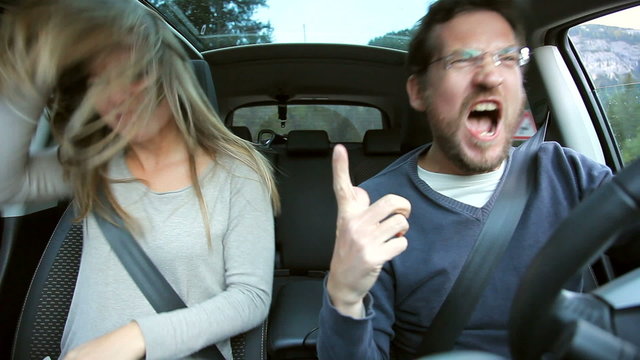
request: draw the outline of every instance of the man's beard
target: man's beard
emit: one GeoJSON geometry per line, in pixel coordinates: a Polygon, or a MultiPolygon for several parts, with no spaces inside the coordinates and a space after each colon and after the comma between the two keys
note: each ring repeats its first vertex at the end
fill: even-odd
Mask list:
{"type": "MultiPolygon", "coordinates": [[[[456,123],[452,124],[442,119],[435,121],[429,121],[434,142],[437,143],[442,152],[452,164],[456,166],[458,170],[464,174],[470,175],[490,172],[498,168],[503,161],[507,158],[512,144],[512,138],[516,131],[524,112],[524,101],[523,101],[518,112],[515,119],[502,119],[506,137],[498,156],[488,157],[484,154],[480,159],[473,158],[464,152],[458,133],[461,127],[465,127],[464,113],[460,113],[456,123]]],[[[427,116],[433,116],[434,112],[428,94],[425,99],[427,116]]],[[[484,147],[494,146],[492,144],[485,144],[478,141],[475,146],[484,147]]],[[[467,107],[465,102],[461,107],[463,109],[467,107]]],[[[478,98],[476,96],[469,98],[478,98]]]]}
{"type": "Polygon", "coordinates": [[[432,132],[434,137],[434,141],[437,142],[444,155],[456,166],[458,170],[464,174],[470,175],[490,172],[498,168],[508,155],[512,142],[510,141],[505,141],[499,156],[493,158],[483,157],[480,159],[474,159],[467,155],[462,149],[459,138],[452,136],[446,135],[441,132],[442,129],[437,129],[432,125],[432,132]]]}

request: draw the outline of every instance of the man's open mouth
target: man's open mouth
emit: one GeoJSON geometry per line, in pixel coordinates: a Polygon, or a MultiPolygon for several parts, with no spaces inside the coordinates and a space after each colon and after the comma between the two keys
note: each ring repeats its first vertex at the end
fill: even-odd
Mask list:
{"type": "Polygon", "coordinates": [[[497,136],[499,121],[501,117],[501,109],[497,103],[492,101],[481,101],[473,105],[467,119],[467,127],[474,136],[475,137],[481,140],[491,140],[497,136]]]}

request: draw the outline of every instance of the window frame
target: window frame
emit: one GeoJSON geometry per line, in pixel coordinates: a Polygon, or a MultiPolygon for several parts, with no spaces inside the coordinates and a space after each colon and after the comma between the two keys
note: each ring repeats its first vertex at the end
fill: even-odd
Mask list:
{"type": "Polygon", "coordinates": [[[574,45],[569,36],[569,30],[573,27],[577,26],[594,19],[627,9],[640,6],[640,4],[627,4],[603,10],[561,25],[549,31],[545,40],[545,44],[556,45],[572,76],[589,113],[605,158],[606,162],[614,171],[618,171],[624,168],[623,158],[612,128],[603,105],[596,93],[596,88],[587,71],[574,45]]]}
{"type": "MultiPolygon", "coordinates": [[[[365,107],[377,110],[380,114],[381,118],[381,129],[389,129],[391,128],[388,114],[384,110],[377,106],[362,102],[334,100],[312,101],[314,100],[294,100],[296,99],[286,102],[286,106],[297,105],[295,106],[304,105],[328,105],[332,106],[336,105],[343,106],[350,106],[365,107]]],[[[258,102],[249,102],[236,107],[229,111],[224,122],[227,127],[238,126],[238,124],[234,122],[234,116],[239,109],[251,107],[266,106],[271,106],[278,107],[278,101],[260,101],[258,102]]],[[[330,140],[331,143],[360,143],[363,141],[355,142],[348,142],[336,141],[330,140]]],[[[331,139],[331,134],[327,131],[330,139],[331,139]]],[[[252,138],[255,136],[252,132],[252,138]]]]}

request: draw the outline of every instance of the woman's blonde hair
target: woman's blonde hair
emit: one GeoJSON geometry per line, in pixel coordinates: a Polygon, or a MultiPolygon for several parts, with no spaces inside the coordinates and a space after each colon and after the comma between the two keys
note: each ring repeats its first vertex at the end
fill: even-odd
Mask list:
{"type": "MultiPolygon", "coordinates": [[[[206,207],[196,171],[195,154],[201,149],[213,158],[220,154],[227,155],[240,161],[255,171],[263,181],[270,194],[274,211],[279,210],[279,200],[270,164],[250,143],[235,136],[224,126],[195,77],[190,61],[181,43],[158,15],[134,0],[26,0],[4,14],[0,26],[0,50],[5,54],[0,61],[0,91],[6,96],[11,96],[9,89],[20,83],[21,93],[11,100],[20,101],[19,97],[36,99],[53,90],[53,98],[41,100],[49,101],[55,137],[59,144],[59,157],[74,191],[80,217],[84,217],[94,210],[107,215],[104,199],[109,202],[131,227],[131,219],[115,201],[109,189],[106,168],[108,162],[126,147],[128,142],[137,130],[144,128],[161,101],[166,99],[188,150],[192,181],[200,204],[204,222],[208,223],[206,207]],[[96,114],[94,105],[105,89],[133,83],[144,78],[145,86],[142,97],[136,97],[133,118],[140,119],[124,132],[111,131],[96,114]],[[122,49],[130,50],[131,56],[122,66],[117,66],[89,82],[89,65],[122,49]]],[[[132,105],[133,98],[122,106],[132,105]]]]}

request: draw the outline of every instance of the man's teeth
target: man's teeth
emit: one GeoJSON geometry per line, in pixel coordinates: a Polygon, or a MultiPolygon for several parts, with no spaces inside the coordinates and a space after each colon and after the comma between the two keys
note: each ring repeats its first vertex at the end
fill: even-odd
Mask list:
{"type": "Polygon", "coordinates": [[[497,109],[497,105],[495,103],[491,102],[488,102],[484,103],[480,103],[476,104],[472,110],[473,111],[494,111],[497,109]]]}
{"type": "Polygon", "coordinates": [[[495,131],[493,130],[489,131],[485,131],[481,133],[481,136],[493,136],[495,133],[495,131]]]}

